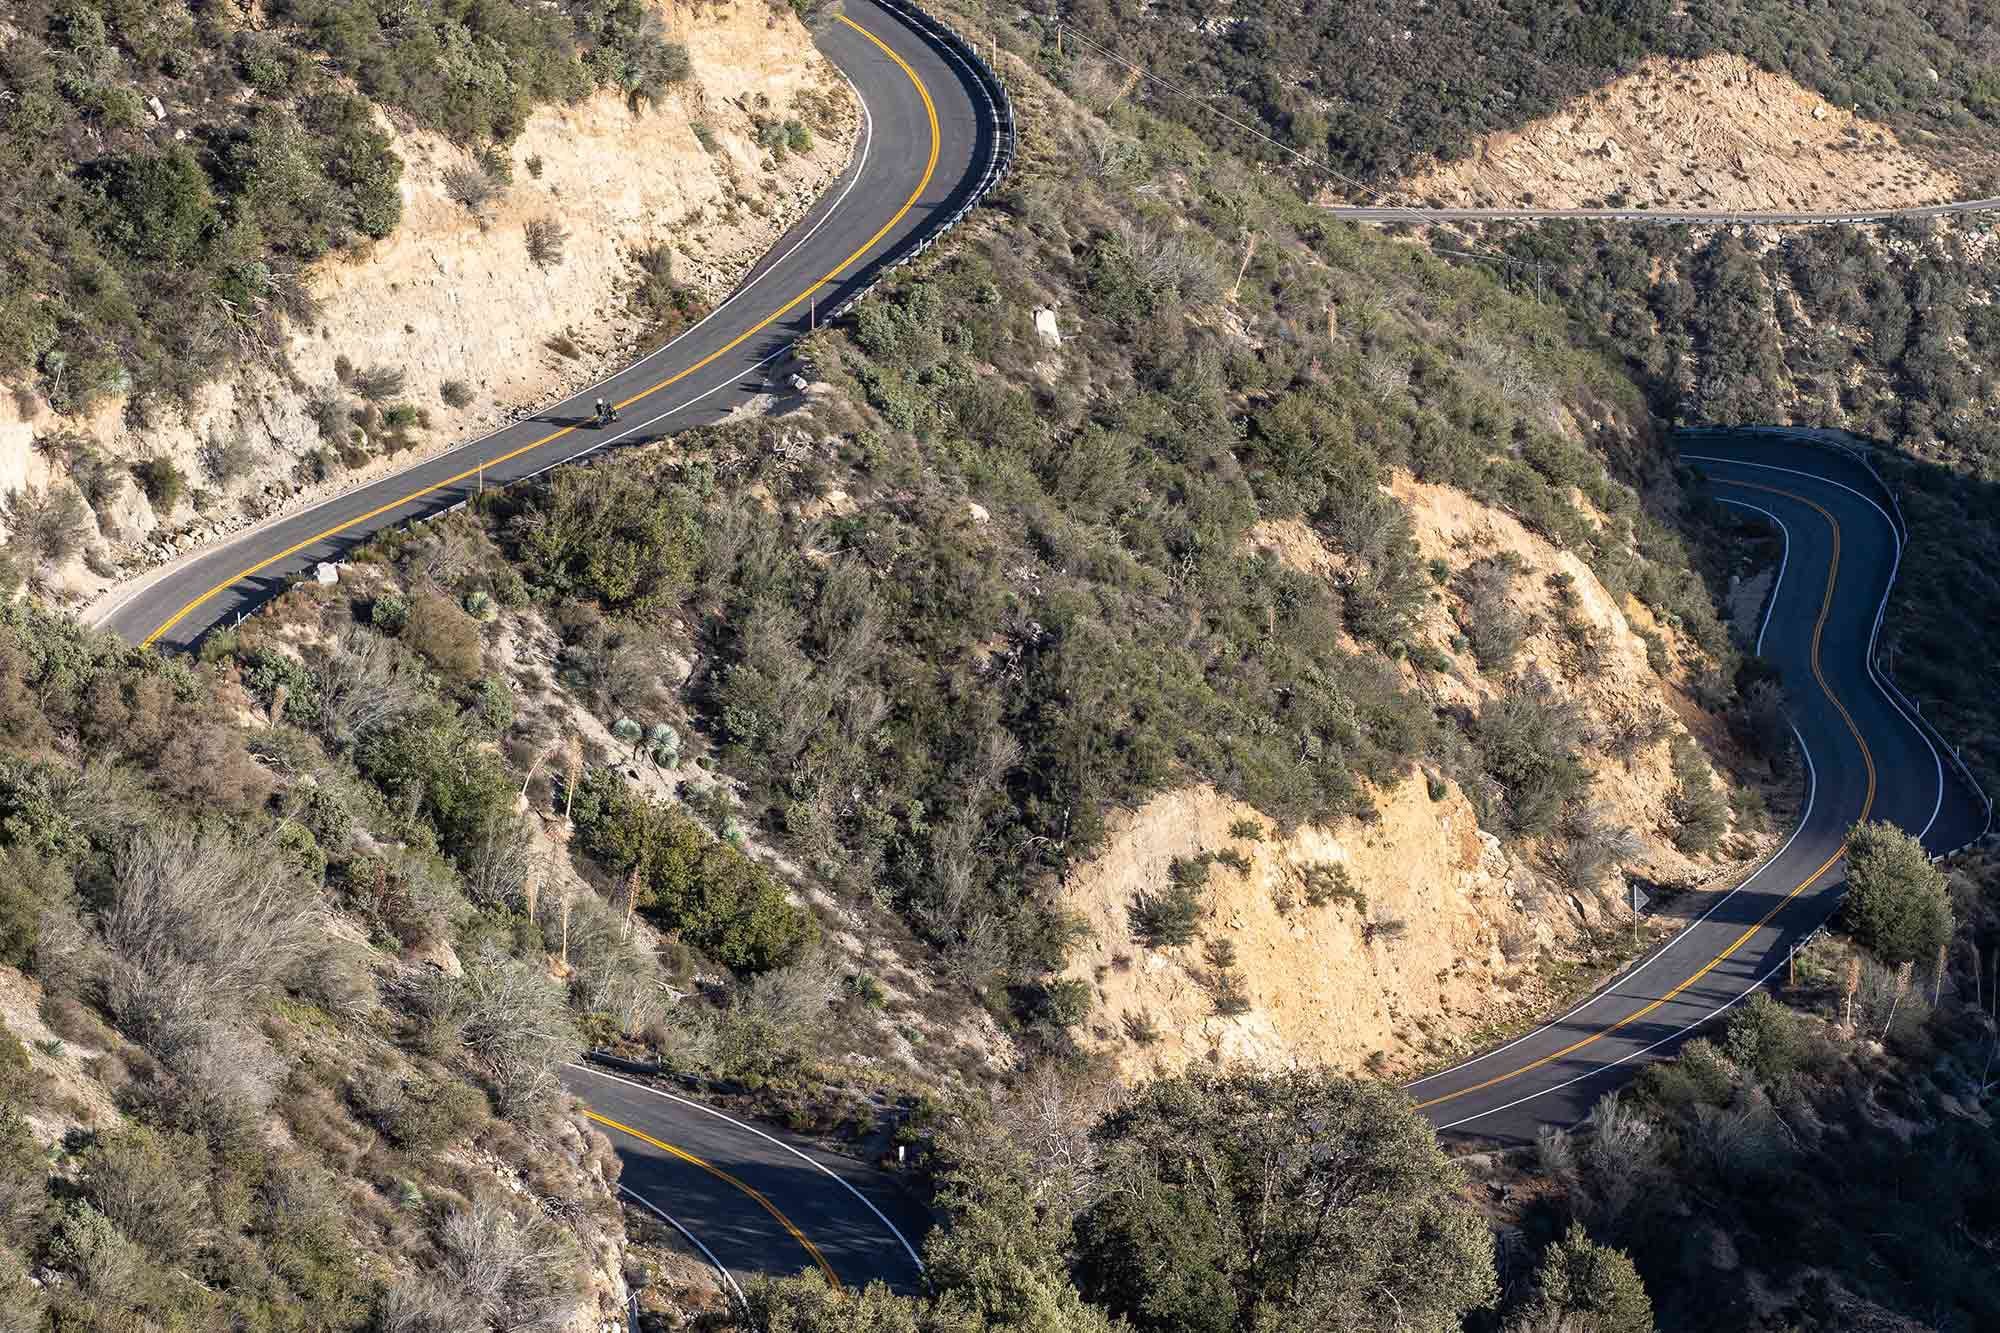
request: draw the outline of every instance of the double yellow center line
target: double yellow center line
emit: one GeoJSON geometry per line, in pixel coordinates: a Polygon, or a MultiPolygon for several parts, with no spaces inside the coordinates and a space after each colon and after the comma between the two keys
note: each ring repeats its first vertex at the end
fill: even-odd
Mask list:
{"type": "MultiPolygon", "coordinates": [[[[1844,844],[1757,921],[1686,979],[1655,1000],[1596,1031],[1549,1054],[1491,1078],[1417,1104],[1418,1110],[1434,1107],[1507,1082],[1579,1052],[1665,1006],[1701,980],[1741,948],[1790,903],[1821,879],[1845,853],[1844,844]]],[[[1828,522],[1832,533],[1832,551],[1821,609],[1814,627],[1810,655],[1811,668],[1823,693],[1839,714],[1860,750],[1867,775],[1866,794],[1858,820],[1865,821],[1871,812],[1877,789],[1877,774],[1872,755],[1855,722],[1826,679],[1821,664],[1822,637],[1833,603],[1841,554],[1841,528],[1833,513],[1802,495],[1775,487],[1731,479],[1729,484],[1779,495],[1810,507],[1828,522]]]]}
{"type": "MultiPolygon", "coordinates": [[[[931,182],[940,157],[941,137],[937,110],[927,87],[905,59],[872,33],[843,15],[839,21],[863,36],[899,67],[914,85],[925,107],[930,137],[928,160],[920,180],[905,202],[871,237],[831,270],[734,339],[684,369],[615,404],[621,410],[675,384],[710,365],[801,305],[822,287],[834,281],[876,245],[908,214],[931,182]]],[[[417,489],[299,541],[233,575],[193,599],[147,635],[140,646],[150,646],[199,607],[231,587],[317,543],[343,533],[426,496],[455,485],[575,432],[577,427],[565,426],[519,447],[480,462],[449,477],[417,489]]]]}
{"type": "Polygon", "coordinates": [[[627,1125],[586,1109],[584,1113],[589,1120],[627,1135],[696,1167],[735,1188],[758,1203],[800,1245],[836,1291],[841,1290],[841,1283],[821,1251],[766,1195],[736,1176],[687,1151],[627,1125]]]}

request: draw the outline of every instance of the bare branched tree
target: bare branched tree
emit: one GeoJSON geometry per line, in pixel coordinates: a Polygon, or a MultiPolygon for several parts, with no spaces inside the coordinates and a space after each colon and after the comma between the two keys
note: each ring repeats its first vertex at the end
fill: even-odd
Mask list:
{"type": "Polygon", "coordinates": [[[519,1218],[497,1202],[481,1199],[448,1217],[438,1238],[442,1257],[437,1275],[466,1307],[490,1312],[487,1323],[525,1333],[553,1333],[566,1325],[579,1300],[574,1276],[579,1266],[573,1244],[556,1225],[543,1217],[519,1218]]]}
{"type": "Polygon", "coordinates": [[[178,1047],[201,1040],[201,1029],[242,1007],[319,942],[321,907],[316,893],[298,881],[293,862],[271,838],[243,840],[179,825],[138,830],[129,840],[114,865],[112,898],[101,919],[104,936],[113,953],[106,994],[121,1023],[154,1043],[156,1052],[171,1065],[178,1047]]]}
{"type": "Polygon", "coordinates": [[[543,971],[488,950],[467,967],[462,987],[462,1042],[488,1066],[501,1111],[511,1115],[535,1109],[556,1090],[556,1065],[575,1054],[582,1045],[560,986],[543,971]]]}
{"type": "Polygon", "coordinates": [[[532,834],[523,820],[511,816],[489,823],[464,859],[463,866],[467,895],[479,906],[511,907],[525,900],[528,881],[535,867],[536,849],[532,834]]]}
{"type": "Polygon", "coordinates": [[[345,746],[413,711],[428,689],[409,655],[383,635],[355,628],[342,637],[327,653],[319,669],[322,724],[330,740],[345,746]]]}
{"type": "Polygon", "coordinates": [[[1617,865],[1640,854],[1644,844],[1630,828],[1615,821],[1606,806],[1595,803],[1573,803],[1558,820],[1556,845],[1550,850],[1550,868],[1567,887],[1580,891],[1597,890],[1617,865]]]}
{"type": "Polygon", "coordinates": [[[1116,1102],[1118,1089],[1109,1077],[1085,1067],[1070,1068],[1051,1058],[1034,1064],[1007,1094],[999,1114],[1011,1140],[1028,1152],[1044,1202],[1061,1213],[1072,1212],[1084,1202],[1096,1182],[1101,1146],[1090,1131],[1116,1102]]]}

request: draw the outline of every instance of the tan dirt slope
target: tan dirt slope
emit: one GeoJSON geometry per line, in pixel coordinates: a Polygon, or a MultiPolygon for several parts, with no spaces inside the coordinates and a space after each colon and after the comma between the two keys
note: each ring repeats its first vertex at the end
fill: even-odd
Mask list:
{"type": "MultiPolygon", "coordinates": [[[[255,367],[205,389],[190,412],[163,409],[149,426],[135,428],[115,401],[86,421],[58,418],[28,394],[0,394],[0,489],[60,481],[62,468],[33,448],[36,437],[81,429],[109,457],[132,460],[164,454],[183,469],[191,495],[170,514],[156,514],[136,486],[128,486],[104,518],[104,551],[128,573],[157,562],[158,545],[181,533],[184,550],[260,516],[412,462],[417,452],[381,458],[312,486],[300,486],[292,469],[321,440],[307,409],[314,398],[337,388],[336,361],[404,370],[404,400],[430,413],[414,449],[428,452],[482,433],[518,409],[580,387],[623,357],[637,325],[623,313],[633,247],[663,243],[672,249],[675,278],[713,302],[809,207],[848,161],[860,130],[852,92],[796,19],[756,0],[659,4],[668,31],[688,44],[694,74],[651,108],[634,113],[614,90],[537,111],[510,150],[514,182],[476,214],[447,196],[446,172],[472,163],[468,152],[429,132],[392,126],[395,151],[403,160],[403,220],[396,233],[357,256],[327,260],[314,274],[322,312],[315,328],[291,330],[281,363],[255,367]],[[205,441],[246,440],[262,462],[253,475],[222,489],[198,463],[205,441]],[[798,119],[812,127],[813,148],[777,161],[756,143],[756,119],[798,119]],[[567,230],[561,261],[541,269],[527,258],[526,227],[546,218],[567,230]],[[462,381],[473,393],[466,409],[452,409],[439,394],[446,380],[462,381]],[[574,356],[549,346],[559,334],[574,340],[574,356]],[[201,487],[213,491],[204,509],[190,502],[201,487]]],[[[58,587],[88,597],[106,584],[76,564],[62,573],[58,587]]]]}
{"type": "Polygon", "coordinates": [[[1651,58],[1636,71],[1521,129],[1489,136],[1465,160],[1424,172],[1407,181],[1398,193],[1440,205],[1485,206],[1532,204],[1555,208],[1615,205],[1763,209],[1837,209],[1860,205],[1903,206],[1944,202],[1960,196],[1957,176],[1902,144],[1893,132],[1828,102],[1785,76],[1765,71],[1738,56],[1719,54],[1692,61],[1651,58]]]}
{"type": "MultiPolygon", "coordinates": [[[[1538,847],[1505,848],[1479,825],[1474,808],[1458,786],[1421,773],[1376,796],[1378,819],[1302,828],[1282,838],[1263,814],[1206,786],[1173,791],[1113,820],[1103,851],[1067,876],[1062,898],[1090,927],[1067,974],[1090,985],[1094,1004],[1081,1038],[1132,1080],[1207,1059],[1279,1067],[1300,1062],[1400,1072],[1477,1043],[1501,1026],[1544,1012],[1588,933],[1622,926],[1624,890],[1616,878],[1598,893],[1572,893],[1549,878],[1538,847]],[[1247,870],[1211,863],[1198,942],[1155,950],[1134,938],[1129,912],[1137,895],[1165,887],[1171,861],[1207,852],[1247,857],[1247,870]],[[1249,1006],[1236,1015],[1217,1012],[1213,942],[1226,941],[1249,1006]],[[1341,866],[1366,902],[1306,900],[1314,867],[1341,866]],[[1263,832],[1259,839],[1231,834],[1248,822],[1263,832]]],[[[1456,569],[1507,552],[1520,562],[1513,599],[1533,624],[1513,669],[1539,672],[1582,712],[1590,738],[1582,755],[1595,776],[1588,798],[1640,839],[1623,868],[1655,884],[1699,888],[1728,873],[1731,862],[1685,856],[1669,842],[1670,737],[1692,724],[1713,747],[1722,730],[1695,706],[1676,667],[1666,680],[1651,667],[1639,629],[1661,634],[1673,658],[1681,651],[1674,635],[1630,600],[1620,606],[1581,561],[1526,530],[1515,518],[1451,490],[1398,474],[1390,489],[1408,507],[1422,554],[1456,569]],[[1568,614],[1590,626],[1598,647],[1594,662],[1580,661],[1548,579],[1569,574],[1576,602],[1568,614]],[[1658,716],[1659,735],[1625,760],[1605,753],[1605,742],[1624,717],[1658,716]]],[[[1337,579],[1341,566],[1306,523],[1260,524],[1251,540],[1294,568],[1337,579]]],[[[1476,710],[1506,683],[1479,670],[1468,652],[1453,650],[1451,670],[1412,680],[1442,706],[1476,710]]],[[[1424,622],[1424,637],[1450,649],[1457,595],[1442,588],[1424,622]]],[[[1731,840],[1745,854],[1753,841],[1731,840]]]]}

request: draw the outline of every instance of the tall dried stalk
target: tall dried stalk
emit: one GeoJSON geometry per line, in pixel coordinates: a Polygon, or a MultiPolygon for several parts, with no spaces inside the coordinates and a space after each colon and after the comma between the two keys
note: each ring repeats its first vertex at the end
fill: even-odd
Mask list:
{"type": "Polygon", "coordinates": [[[565,753],[566,768],[564,816],[565,826],[571,822],[571,810],[574,793],[581,776],[583,764],[583,756],[580,736],[572,733],[568,741],[565,753]]]}
{"type": "Polygon", "coordinates": [[[1844,1015],[1842,1027],[1845,1035],[1851,1037],[1855,1034],[1854,1008],[1861,977],[1861,966],[1858,956],[1850,956],[1847,963],[1843,989],[1844,1015]]]}
{"type": "Polygon", "coordinates": [[[1897,967],[1895,992],[1891,1007],[1883,1028],[1881,1040],[1886,1041],[1901,999],[1907,992],[1913,971],[1913,963],[1906,961],[1897,967]]]}

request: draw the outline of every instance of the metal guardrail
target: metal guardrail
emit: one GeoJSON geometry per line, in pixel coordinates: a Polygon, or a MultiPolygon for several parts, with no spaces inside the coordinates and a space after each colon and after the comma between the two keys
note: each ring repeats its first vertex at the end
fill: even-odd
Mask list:
{"type": "Polygon", "coordinates": [[[1018,154],[1018,125],[1010,94],[997,72],[978,54],[977,45],[963,36],[952,24],[934,17],[908,0],[876,0],[885,8],[899,15],[908,25],[927,36],[972,76],[994,129],[994,147],[982,175],[967,201],[924,236],[915,247],[886,266],[882,274],[833,308],[828,318],[838,319],[846,315],[863,299],[874,292],[886,274],[924,255],[942,236],[965,219],[1010,172],[1018,154]]]}
{"type": "MultiPolygon", "coordinates": [[[[915,247],[888,263],[876,278],[833,308],[825,318],[840,319],[878,287],[883,277],[927,253],[947,232],[964,220],[1011,171],[1018,156],[1018,125],[1012,99],[1002,78],[979,54],[976,45],[949,23],[933,16],[908,0],[876,0],[933,43],[971,76],[993,129],[992,148],[977,185],[963,204],[928,229],[915,247]]],[[[464,508],[469,498],[463,497],[451,504],[409,519],[395,526],[406,529],[424,525],[464,508]]],[[[603,446],[596,445],[517,481],[531,480],[555,468],[589,462],[603,446]]],[[[779,351],[788,352],[798,344],[796,338],[779,351]]],[[[238,614],[235,623],[240,626],[245,614],[238,614]]]]}
{"type": "MultiPolygon", "coordinates": [[[[1995,805],[1958,750],[1923,713],[1921,706],[1902,690],[1888,670],[1877,661],[1874,651],[1874,633],[1865,665],[1871,676],[1891,697],[1898,710],[1948,758],[1954,771],[1985,807],[1986,821],[1979,834],[1963,845],[1938,854],[1937,860],[1967,851],[1993,832],[1995,805]]],[[[1897,540],[1898,572],[1903,549],[1909,541],[1909,528],[1895,491],[1875,467],[1868,450],[1812,432],[1783,427],[1739,427],[1735,433],[1771,436],[1833,452],[1861,466],[1870,475],[1880,493],[1889,501],[1893,534],[1897,540]]],[[[1879,632],[1895,582],[1894,575],[1877,612],[1874,631],[1879,632]]]]}

